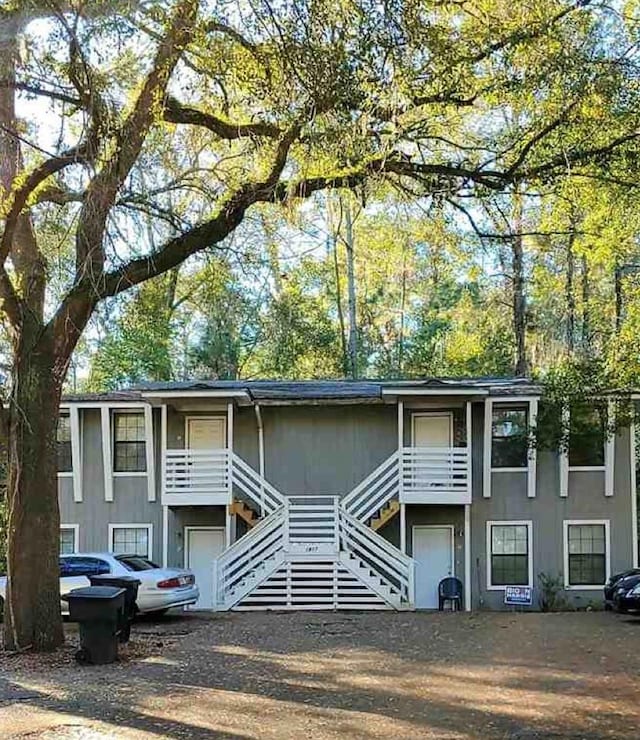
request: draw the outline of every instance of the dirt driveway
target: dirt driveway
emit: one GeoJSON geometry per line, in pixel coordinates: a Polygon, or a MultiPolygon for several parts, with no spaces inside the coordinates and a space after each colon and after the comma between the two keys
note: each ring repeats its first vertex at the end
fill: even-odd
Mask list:
{"type": "Polygon", "coordinates": [[[403,738],[640,738],[640,620],[606,613],[532,614],[369,613],[357,614],[309,613],[259,613],[177,618],[136,625],[132,643],[117,665],[79,668],[73,661],[74,626],[69,626],[69,646],[52,656],[0,656],[0,737],[84,738],[403,738]]]}

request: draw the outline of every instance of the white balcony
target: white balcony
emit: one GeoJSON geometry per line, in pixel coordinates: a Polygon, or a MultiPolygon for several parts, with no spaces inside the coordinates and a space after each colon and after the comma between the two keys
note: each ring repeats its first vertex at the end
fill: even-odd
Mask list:
{"type": "Polygon", "coordinates": [[[230,451],[226,449],[197,450],[191,449],[171,449],[166,451],[162,503],[166,505],[223,505],[231,503],[230,451]]]}
{"type": "Polygon", "coordinates": [[[401,475],[400,484],[400,501],[409,504],[471,504],[471,475],[469,454],[466,447],[405,447],[401,449],[400,462],[401,475]]]}

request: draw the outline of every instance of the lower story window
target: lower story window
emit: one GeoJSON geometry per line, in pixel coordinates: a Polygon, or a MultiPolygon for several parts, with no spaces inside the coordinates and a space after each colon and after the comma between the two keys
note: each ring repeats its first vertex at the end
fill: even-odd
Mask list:
{"type": "Polygon", "coordinates": [[[60,540],[59,551],[60,555],[74,554],[78,549],[78,526],[68,526],[62,525],[60,528],[60,540]]]}
{"type": "Polygon", "coordinates": [[[531,558],[531,522],[487,522],[488,586],[496,588],[507,586],[531,586],[532,563],[531,558]]]}
{"type": "Polygon", "coordinates": [[[110,548],[113,553],[117,555],[138,555],[147,558],[151,557],[151,551],[152,525],[110,525],[110,548]]]}
{"type": "Polygon", "coordinates": [[[608,577],[608,521],[565,521],[565,585],[569,587],[599,587],[605,584],[608,577]]]}

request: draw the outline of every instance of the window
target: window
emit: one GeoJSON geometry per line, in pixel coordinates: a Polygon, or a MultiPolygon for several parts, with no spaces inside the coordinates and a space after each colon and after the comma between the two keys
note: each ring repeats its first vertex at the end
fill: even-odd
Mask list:
{"type": "Polygon", "coordinates": [[[71,554],[76,552],[78,548],[78,538],[79,530],[78,525],[72,525],[68,526],[62,525],[60,528],[60,555],[71,554]]]}
{"type": "Polygon", "coordinates": [[[569,588],[598,588],[604,585],[609,575],[608,555],[609,527],[609,521],[564,521],[565,586],[569,588]]]}
{"type": "Polygon", "coordinates": [[[68,414],[64,414],[59,417],[57,427],[57,448],[58,472],[72,472],[72,455],[70,418],[68,414]]]}
{"type": "Polygon", "coordinates": [[[605,448],[607,423],[606,408],[602,406],[572,406],[570,413],[569,430],[569,467],[600,467],[605,465],[605,448]]]}
{"type": "Polygon", "coordinates": [[[62,557],[60,560],[60,577],[72,577],[96,575],[101,575],[110,573],[110,568],[109,563],[99,558],[85,557],[62,557]]]}
{"type": "Polygon", "coordinates": [[[531,522],[517,521],[513,522],[487,522],[488,588],[497,589],[506,586],[532,586],[531,532],[532,528],[531,522]]]}
{"type": "Polygon", "coordinates": [[[115,413],[114,418],[114,472],[141,472],[146,470],[145,420],[143,414],[135,413],[115,413]]]}
{"type": "Polygon", "coordinates": [[[136,572],[157,569],[160,567],[147,558],[131,555],[117,555],[117,560],[125,566],[128,570],[136,572]]]}
{"type": "Polygon", "coordinates": [[[146,558],[150,558],[152,547],[152,525],[146,524],[144,525],[109,525],[110,535],[110,548],[113,553],[117,555],[137,555],[146,558]]]}
{"type": "Polygon", "coordinates": [[[492,436],[491,463],[493,468],[526,468],[528,464],[528,414],[526,408],[514,408],[494,406],[492,414],[492,436]]]}

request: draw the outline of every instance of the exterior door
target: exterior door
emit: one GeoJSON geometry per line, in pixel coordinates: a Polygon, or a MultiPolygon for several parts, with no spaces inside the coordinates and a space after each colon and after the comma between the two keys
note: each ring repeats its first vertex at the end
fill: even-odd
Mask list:
{"type": "Polygon", "coordinates": [[[435,413],[433,414],[415,414],[412,419],[413,423],[413,447],[452,447],[452,416],[448,413],[435,413]]]}
{"type": "Polygon", "coordinates": [[[445,577],[454,575],[453,550],[453,528],[448,526],[415,526],[413,530],[413,557],[415,561],[415,600],[416,608],[429,609],[438,609],[438,584],[445,577]]]}
{"type": "Polygon", "coordinates": [[[196,583],[200,592],[199,601],[191,608],[200,609],[212,609],[214,605],[213,562],[225,550],[225,537],[224,530],[220,528],[186,528],[186,567],[192,570],[195,576],[196,583]]]}
{"type": "Polygon", "coordinates": [[[202,450],[218,449],[226,447],[226,421],[224,417],[193,417],[187,419],[187,446],[189,449],[202,450]]]}

